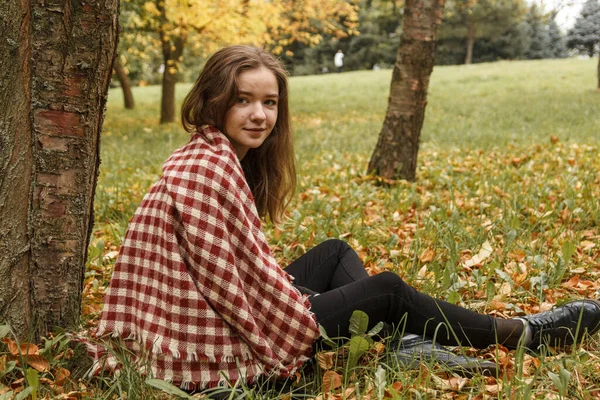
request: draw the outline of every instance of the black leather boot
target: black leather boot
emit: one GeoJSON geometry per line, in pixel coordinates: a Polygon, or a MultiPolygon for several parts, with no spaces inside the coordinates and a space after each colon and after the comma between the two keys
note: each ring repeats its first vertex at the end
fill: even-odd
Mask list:
{"type": "Polygon", "coordinates": [[[551,346],[564,346],[579,342],[586,332],[591,335],[597,332],[600,328],[600,301],[587,299],[568,302],[549,311],[530,315],[518,318],[526,321],[532,334],[532,340],[528,343],[524,343],[527,347],[534,350],[544,344],[551,346]]]}
{"type": "Polygon", "coordinates": [[[407,334],[399,340],[391,342],[389,346],[390,351],[389,356],[394,359],[403,367],[409,369],[418,369],[423,362],[430,363],[437,363],[451,371],[467,377],[473,376],[475,374],[481,374],[491,376],[496,376],[499,371],[498,365],[493,362],[453,353],[445,347],[429,338],[413,334],[407,334]]]}

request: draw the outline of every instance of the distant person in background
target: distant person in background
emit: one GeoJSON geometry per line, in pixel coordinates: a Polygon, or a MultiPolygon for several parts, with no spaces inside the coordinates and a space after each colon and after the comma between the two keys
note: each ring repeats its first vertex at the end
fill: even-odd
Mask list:
{"type": "Polygon", "coordinates": [[[341,73],[343,70],[343,61],[344,55],[341,49],[339,49],[335,55],[334,58],[334,64],[336,68],[337,66],[338,73],[341,73]]]}

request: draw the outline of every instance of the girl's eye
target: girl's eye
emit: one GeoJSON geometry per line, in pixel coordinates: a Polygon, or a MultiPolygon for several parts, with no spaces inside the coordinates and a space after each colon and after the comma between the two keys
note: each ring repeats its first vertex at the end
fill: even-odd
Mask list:
{"type": "Polygon", "coordinates": [[[244,104],[248,102],[247,99],[243,98],[238,98],[238,103],[244,104]]]}
{"type": "Polygon", "coordinates": [[[269,106],[273,106],[277,105],[277,102],[274,100],[268,100],[264,103],[269,106]]]}

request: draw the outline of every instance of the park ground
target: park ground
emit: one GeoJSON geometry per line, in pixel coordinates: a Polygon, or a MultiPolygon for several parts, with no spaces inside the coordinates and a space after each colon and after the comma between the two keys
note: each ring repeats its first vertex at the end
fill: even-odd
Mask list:
{"type": "MultiPolygon", "coordinates": [[[[381,180],[365,173],[385,115],[391,70],[363,71],[291,78],[291,101],[298,165],[298,192],[282,227],[265,226],[277,260],[283,266],[316,244],[330,237],[347,240],[358,252],[370,273],[392,270],[424,292],[481,312],[508,317],[543,311],[573,298],[599,298],[600,280],[600,93],[596,89],[596,60],[569,59],[491,63],[466,66],[436,67],[432,76],[418,162],[417,182],[381,180]]],[[[371,346],[352,370],[347,367],[351,350],[348,344],[321,352],[311,371],[304,371],[293,390],[310,398],[446,398],[450,399],[519,398],[600,398],[600,339],[596,337],[561,351],[549,349],[537,354],[508,350],[500,345],[481,350],[461,348],[470,355],[499,362],[502,373],[496,377],[461,377],[429,363],[416,370],[401,369],[385,361],[385,344],[371,346]]],[[[94,328],[102,306],[102,297],[130,217],[149,186],[158,178],[163,161],[189,138],[177,124],[158,125],[160,87],[135,87],[136,110],[123,110],[120,90],[111,89],[102,138],[102,161],[95,202],[95,227],[90,247],[83,303],[82,332],[94,328]]],[[[67,348],[70,340],[61,333],[37,347],[41,368],[20,357],[7,332],[0,353],[0,399],[10,391],[27,390],[24,381],[37,383],[36,398],[160,398],[175,390],[164,384],[163,391],[151,388],[131,367],[119,377],[85,378],[67,348]]],[[[240,388],[250,398],[289,398],[290,393],[272,388],[240,388]]],[[[188,92],[189,83],[177,86],[179,101],[188,92]]]]}

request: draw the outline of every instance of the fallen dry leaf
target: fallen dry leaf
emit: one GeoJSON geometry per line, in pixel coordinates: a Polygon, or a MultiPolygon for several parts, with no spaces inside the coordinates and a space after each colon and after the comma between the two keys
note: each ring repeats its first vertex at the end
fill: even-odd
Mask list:
{"type": "Polygon", "coordinates": [[[50,366],[49,362],[43,357],[43,356],[35,354],[34,354],[27,356],[25,360],[28,365],[33,368],[39,372],[46,372],[49,370],[50,366]]]}
{"type": "Polygon", "coordinates": [[[324,373],[322,380],[322,389],[323,393],[327,393],[332,391],[338,388],[342,385],[342,376],[334,371],[329,370],[324,373]]]}
{"type": "Polygon", "coordinates": [[[31,344],[26,342],[22,343],[19,345],[14,341],[9,338],[5,337],[1,339],[7,346],[10,352],[13,356],[39,354],[39,348],[35,344],[31,344]]]}
{"type": "Polygon", "coordinates": [[[419,258],[420,262],[424,264],[432,261],[434,257],[434,253],[433,249],[429,248],[426,248],[422,253],[419,258]]]}
{"type": "Polygon", "coordinates": [[[434,374],[430,376],[437,388],[443,390],[460,391],[466,384],[469,380],[468,378],[452,376],[448,379],[444,379],[434,374]]]}
{"type": "Polygon", "coordinates": [[[485,241],[482,245],[480,251],[475,255],[471,258],[463,261],[462,266],[466,268],[469,268],[474,266],[479,265],[492,254],[493,250],[489,242],[490,241],[485,241]]]}
{"type": "Polygon", "coordinates": [[[70,371],[64,368],[60,367],[59,366],[54,373],[55,381],[58,386],[63,385],[64,381],[70,376],[70,371]]]}
{"type": "Polygon", "coordinates": [[[330,370],[333,366],[333,362],[335,355],[336,357],[336,352],[326,352],[322,351],[317,353],[316,356],[317,361],[320,367],[325,370],[330,370]]]}

